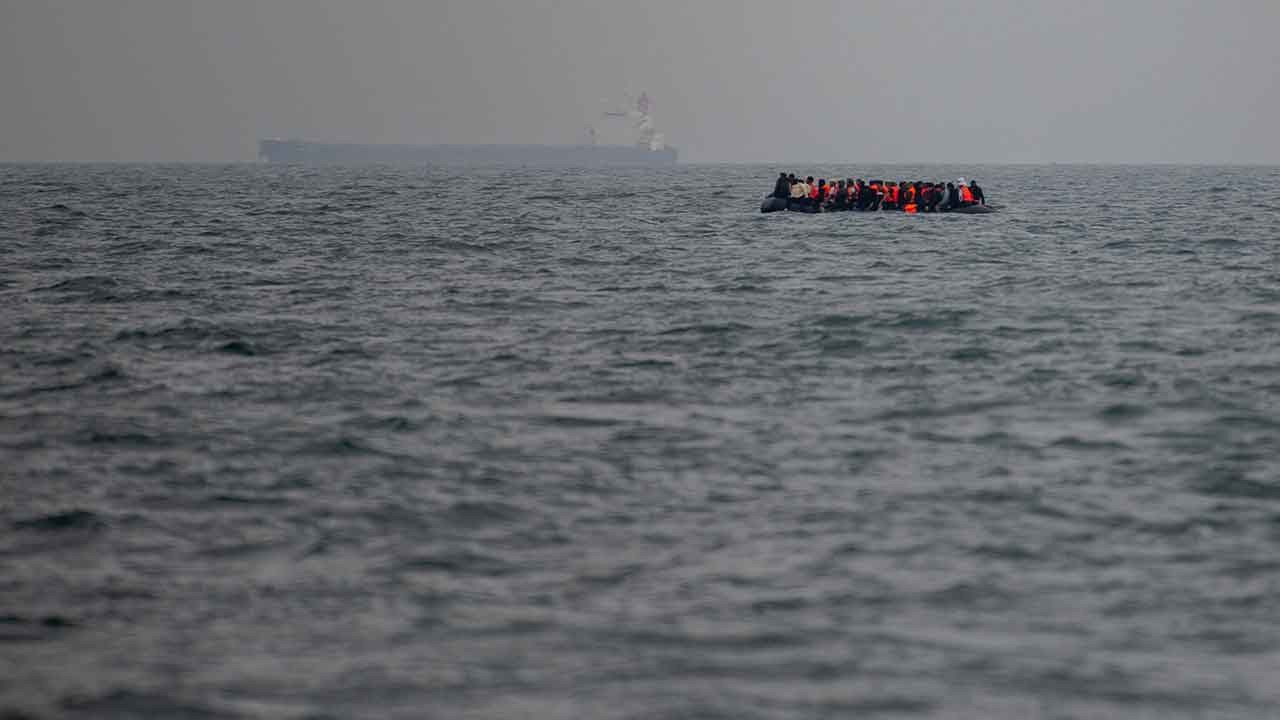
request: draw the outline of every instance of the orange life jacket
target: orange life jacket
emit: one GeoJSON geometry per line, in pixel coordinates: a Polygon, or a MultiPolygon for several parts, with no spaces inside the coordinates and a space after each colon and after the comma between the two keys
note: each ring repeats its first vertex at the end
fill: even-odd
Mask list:
{"type": "Polygon", "coordinates": [[[910,214],[918,212],[918,205],[913,202],[908,202],[903,208],[904,212],[910,214]]]}
{"type": "Polygon", "coordinates": [[[819,195],[819,191],[818,186],[815,184],[810,187],[810,193],[809,197],[812,199],[817,199],[819,195]]]}
{"type": "Polygon", "coordinates": [[[916,191],[914,186],[908,185],[905,190],[905,203],[908,205],[913,205],[916,201],[916,191]]]}
{"type": "Polygon", "coordinates": [[[899,189],[897,185],[888,184],[885,189],[886,191],[884,201],[888,203],[897,203],[899,198],[899,189]]]}
{"type": "Polygon", "coordinates": [[[960,198],[962,203],[971,203],[975,202],[972,192],[968,186],[961,185],[959,189],[960,193],[960,198]]]}

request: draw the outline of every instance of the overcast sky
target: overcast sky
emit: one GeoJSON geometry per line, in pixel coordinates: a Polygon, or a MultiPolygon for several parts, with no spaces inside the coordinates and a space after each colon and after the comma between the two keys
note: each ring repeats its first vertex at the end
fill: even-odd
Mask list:
{"type": "Polygon", "coordinates": [[[111,161],[253,160],[259,136],[373,142],[584,142],[589,124],[609,138],[616,128],[597,118],[606,102],[649,91],[658,127],[687,161],[1070,162],[1280,162],[1280,0],[927,0],[923,2],[608,0],[0,0],[0,160],[111,161]]]}

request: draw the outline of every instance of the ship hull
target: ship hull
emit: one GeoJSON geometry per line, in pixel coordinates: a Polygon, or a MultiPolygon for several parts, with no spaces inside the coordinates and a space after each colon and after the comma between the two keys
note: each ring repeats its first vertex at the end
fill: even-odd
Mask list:
{"type": "Polygon", "coordinates": [[[558,166],[565,167],[625,166],[671,166],[677,162],[677,151],[672,148],[653,150],[642,147],[616,146],[486,145],[412,145],[338,144],[288,140],[260,140],[259,157],[267,162],[287,164],[352,165],[378,164],[416,165],[483,164],[558,166]]]}

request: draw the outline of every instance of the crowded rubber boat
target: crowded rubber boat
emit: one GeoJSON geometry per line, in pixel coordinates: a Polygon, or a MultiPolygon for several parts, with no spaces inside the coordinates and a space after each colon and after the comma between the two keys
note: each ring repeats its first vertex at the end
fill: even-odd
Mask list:
{"type": "Polygon", "coordinates": [[[838,211],[898,211],[910,214],[944,212],[973,214],[994,212],[987,204],[983,190],[974,179],[966,182],[963,177],[948,183],[925,181],[895,181],[852,179],[831,181],[821,178],[816,181],[812,176],[801,179],[794,174],[780,173],[773,190],[761,204],[761,213],[784,211],[815,213],[838,211]]]}

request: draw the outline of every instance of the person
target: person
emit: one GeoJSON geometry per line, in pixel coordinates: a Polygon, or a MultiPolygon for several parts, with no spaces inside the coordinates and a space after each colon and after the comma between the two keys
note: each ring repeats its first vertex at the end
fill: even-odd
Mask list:
{"type": "Polygon", "coordinates": [[[845,180],[838,180],[836,188],[831,205],[834,210],[848,210],[848,188],[845,180]]]}
{"type": "Polygon", "coordinates": [[[902,192],[902,207],[903,211],[910,214],[918,212],[917,193],[917,187],[918,183],[911,183],[909,184],[904,182],[902,192]]]}
{"type": "Polygon", "coordinates": [[[808,188],[804,182],[793,176],[791,177],[792,183],[790,189],[790,197],[788,207],[806,207],[808,200],[808,188]]]}
{"type": "Polygon", "coordinates": [[[892,181],[889,181],[884,184],[883,199],[881,205],[881,210],[895,210],[899,209],[899,186],[892,181]]]}
{"type": "Polygon", "coordinates": [[[983,192],[976,180],[971,180],[969,184],[970,190],[976,202],[979,204],[985,205],[985,197],[983,192]]]}
{"type": "Polygon", "coordinates": [[[944,209],[949,210],[959,206],[960,202],[959,193],[956,187],[953,183],[949,182],[946,185],[946,199],[944,205],[944,209]]]}
{"type": "Polygon", "coordinates": [[[972,192],[963,178],[959,178],[957,182],[957,187],[959,195],[959,201],[961,206],[968,206],[976,204],[972,192]]]}
{"type": "Polygon", "coordinates": [[[924,212],[937,212],[938,207],[942,200],[942,189],[936,182],[925,182],[925,203],[924,212]]]}
{"type": "Polygon", "coordinates": [[[771,197],[783,199],[788,199],[790,196],[790,189],[791,185],[786,172],[782,172],[776,181],[774,189],[771,197]]]}

